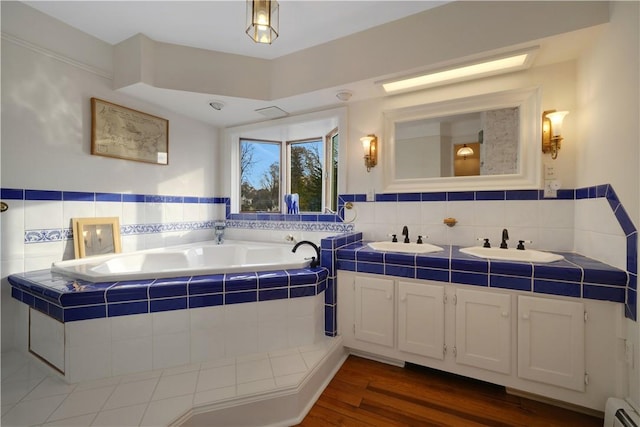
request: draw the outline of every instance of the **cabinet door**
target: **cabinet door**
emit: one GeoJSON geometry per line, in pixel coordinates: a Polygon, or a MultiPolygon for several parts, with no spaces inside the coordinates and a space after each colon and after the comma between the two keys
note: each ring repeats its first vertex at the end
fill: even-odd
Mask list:
{"type": "Polygon", "coordinates": [[[509,374],[510,370],[511,346],[511,295],[460,289],[456,293],[456,362],[497,372],[509,374]]]}
{"type": "Polygon", "coordinates": [[[398,346],[399,350],[442,360],[444,356],[444,286],[432,285],[420,283],[398,282],[398,346]]]}
{"type": "Polygon", "coordinates": [[[518,373],[519,377],[580,391],[584,391],[585,360],[584,353],[584,307],[583,303],[525,296],[518,296],[518,373]]]}
{"type": "Polygon", "coordinates": [[[356,339],[372,343],[390,347],[394,346],[394,280],[365,277],[356,277],[354,286],[355,290],[355,329],[354,334],[356,339]]]}

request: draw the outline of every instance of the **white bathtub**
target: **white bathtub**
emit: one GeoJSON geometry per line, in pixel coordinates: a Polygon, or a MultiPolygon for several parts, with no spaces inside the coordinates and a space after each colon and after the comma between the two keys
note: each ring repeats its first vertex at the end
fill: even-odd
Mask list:
{"type": "Polygon", "coordinates": [[[69,277],[94,282],[104,282],[189,276],[244,272],[282,270],[309,267],[310,261],[305,259],[316,254],[310,247],[301,247],[296,253],[292,253],[292,244],[246,242],[242,241],[227,241],[221,245],[208,241],[191,244],[112,255],[89,257],[81,259],[55,262],[51,266],[52,271],[69,277]]]}

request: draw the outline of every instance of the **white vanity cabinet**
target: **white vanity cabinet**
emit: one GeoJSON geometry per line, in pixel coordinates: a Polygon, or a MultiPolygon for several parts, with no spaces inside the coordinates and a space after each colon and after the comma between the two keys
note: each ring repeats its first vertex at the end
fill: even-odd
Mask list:
{"type": "Polygon", "coordinates": [[[425,360],[448,362],[447,354],[453,355],[453,362],[500,373],[509,373],[511,368],[511,294],[475,291],[429,281],[414,281],[362,274],[340,272],[338,290],[338,326],[346,347],[397,360],[404,360],[425,364],[425,360]]]}
{"type": "Polygon", "coordinates": [[[512,327],[511,304],[511,295],[492,292],[483,292],[465,289],[457,289],[455,296],[456,300],[455,347],[456,362],[497,372],[508,374],[511,369],[511,335],[512,327]]]}
{"type": "Polygon", "coordinates": [[[560,401],[602,411],[607,397],[616,394],[616,384],[624,381],[624,359],[619,350],[623,345],[625,334],[618,321],[621,308],[619,303],[562,297],[465,285],[344,271],[338,272],[337,299],[338,329],[344,344],[351,352],[398,365],[408,362],[505,386],[511,392],[560,401]]]}
{"type": "Polygon", "coordinates": [[[394,315],[395,297],[394,280],[359,276],[354,279],[353,287],[354,295],[354,310],[355,316],[353,326],[353,333],[355,340],[390,347],[394,347],[394,315]]]}
{"type": "Polygon", "coordinates": [[[518,295],[518,377],[579,391],[585,391],[585,311],[584,304],[580,302],[534,297],[518,295]]]}
{"type": "Polygon", "coordinates": [[[398,281],[398,350],[437,359],[444,360],[445,330],[444,286],[412,282],[398,281]]]}

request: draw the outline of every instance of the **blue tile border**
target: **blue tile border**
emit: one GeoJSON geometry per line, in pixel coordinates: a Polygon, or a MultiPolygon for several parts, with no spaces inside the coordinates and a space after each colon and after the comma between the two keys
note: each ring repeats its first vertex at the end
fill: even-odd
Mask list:
{"type": "Polygon", "coordinates": [[[265,272],[222,275],[216,275],[139,280],[111,283],[90,283],[66,278],[52,274],[50,270],[40,270],[8,276],[12,297],[62,322],[148,313],[277,299],[284,299],[318,295],[326,290],[329,271],[325,268],[301,269],[275,271],[270,276],[269,289],[258,291],[258,278],[265,272]]]}

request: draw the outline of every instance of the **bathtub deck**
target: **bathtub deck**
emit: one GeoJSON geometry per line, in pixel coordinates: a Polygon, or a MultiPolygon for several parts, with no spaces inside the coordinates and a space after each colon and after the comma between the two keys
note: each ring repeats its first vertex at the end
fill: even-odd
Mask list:
{"type": "Polygon", "coordinates": [[[17,352],[2,353],[2,425],[68,426],[111,425],[154,426],[168,426],[192,411],[196,412],[204,407],[227,406],[257,400],[270,394],[294,391],[333,353],[342,350],[341,339],[325,337],[319,342],[312,345],[187,365],[173,368],[74,384],[68,384],[34,358],[17,352]]]}

